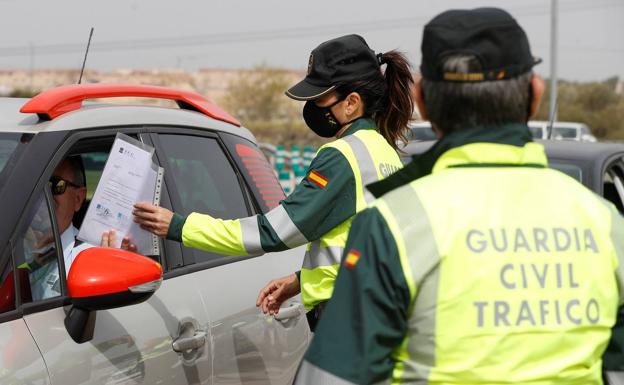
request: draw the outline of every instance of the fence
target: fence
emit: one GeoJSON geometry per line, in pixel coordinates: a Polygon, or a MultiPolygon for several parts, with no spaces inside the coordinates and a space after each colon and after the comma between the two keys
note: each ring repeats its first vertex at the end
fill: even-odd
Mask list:
{"type": "Polygon", "coordinates": [[[284,192],[288,195],[293,191],[296,185],[300,183],[302,179],[306,176],[309,166],[317,151],[317,148],[312,146],[304,146],[303,149],[297,145],[293,145],[288,151],[284,145],[273,145],[264,143],[260,143],[260,147],[273,167],[277,175],[284,192]]]}

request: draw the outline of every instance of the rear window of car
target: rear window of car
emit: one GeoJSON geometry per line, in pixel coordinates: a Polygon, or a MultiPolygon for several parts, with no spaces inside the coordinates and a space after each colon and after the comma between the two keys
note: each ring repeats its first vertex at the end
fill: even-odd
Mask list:
{"type": "Polygon", "coordinates": [[[259,148],[254,143],[242,138],[232,135],[226,134],[222,134],[224,140],[239,166],[241,170],[246,183],[250,187],[254,194],[262,212],[265,213],[278,205],[286,197],[277,178],[275,171],[259,148]]]}

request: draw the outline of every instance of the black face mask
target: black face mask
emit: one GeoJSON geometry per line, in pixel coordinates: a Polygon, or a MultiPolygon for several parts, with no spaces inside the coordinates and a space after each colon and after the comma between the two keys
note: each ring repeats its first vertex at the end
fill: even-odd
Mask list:
{"type": "Polygon", "coordinates": [[[340,102],[345,99],[341,99],[328,106],[322,107],[317,106],[314,101],[306,101],[303,111],[303,117],[307,125],[318,135],[325,138],[334,137],[343,125],[336,118],[330,109],[340,102]]]}

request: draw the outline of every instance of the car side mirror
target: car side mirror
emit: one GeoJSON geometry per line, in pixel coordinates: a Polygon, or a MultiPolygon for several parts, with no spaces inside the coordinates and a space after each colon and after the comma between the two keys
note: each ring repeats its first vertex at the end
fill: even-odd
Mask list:
{"type": "Polygon", "coordinates": [[[120,249],[100,247],[91,247],[78,254],[71,267],[67,280],[68,292],[72,305],[65,319],[65,326],[72,339],[78,343],[86,342],[92,339],[95,325],[96,311],[126,306],[144,302],[159,288],[162,281],[162,268],[160,264],[151,259],[135,253],[120,249]]]}

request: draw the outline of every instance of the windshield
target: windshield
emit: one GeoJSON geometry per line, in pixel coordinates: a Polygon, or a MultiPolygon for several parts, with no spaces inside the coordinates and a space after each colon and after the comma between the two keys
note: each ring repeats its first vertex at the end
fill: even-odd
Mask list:
{"type": "Polygon", "coordinates": [[[0,189],[2,189],[7,172],[10,168],[10,164],[14,162],[17,156],[21,152],[17,149],[20,143],[27,143],[32,135],[19,133],[0,133],[0,189]]]}

